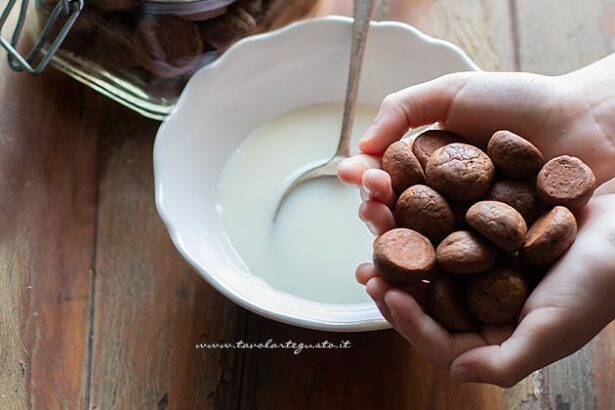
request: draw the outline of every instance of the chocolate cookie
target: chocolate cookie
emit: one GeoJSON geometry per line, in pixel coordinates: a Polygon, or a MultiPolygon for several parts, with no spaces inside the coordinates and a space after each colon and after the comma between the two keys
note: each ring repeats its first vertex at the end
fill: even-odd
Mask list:
{"type": "Polygon", "coordinates": [[[436,258],[438,266],[443,270],[450,273],[465,274],[478,273],[486,271],[494,267],[498,258],[498,251],[489,243],[482,239],[479,235],[469,231],[457,231],[446,237],[436,248],[436,258]]]}
{"type": "Polygon", "coordinates": [[[200,37],[197,24],[177,17],[164,15],[147,15],[140,20],[136,29],[136,37],[138,41],[137,53],[143,66],[153,74],[168,78],[175,77],[189,72],[194,69],[200,60],[203,52],[203,43],[200,37]]]}
{"type": "Polygon", "coordinates": [[[299,19],[317,15],[320,2],[319,0],[294,0],[291,2],[287,0],[263,0],[263,17],[262,21],[259,25],[258,32],[264,32],[273,30],[287,25],[299,19]]]}
{"type": "Polygon", "coordinates": [[[469,332],[477,329],[478,323],[469,313],[464,300],[464,286],[460,279],[446,274],[438,274],[428,285],[426,308],[430,316],[448,330],[452,332],[469,332]]]}
{"type": "Polygon", "coordinates": [[[405,141],[397,141],[389,146],[383,155],[381,163],[382,169],[390,175],[393,188],[399,194],[412,185],[424,183],[424,173],[419,162],[413,153],[410,146],[405,141]]]}
{"type": "Polygon", "coordinates": [[[373,262],[380,275],[389,283],[396,286],[413,283],[431,277],[435,267],[435,251],[429,240],[418,232],[403,228],[398,228],[386,232],[375,239],[373,246],[373,262]]]}
{"type": "Polygon", "coordinates": [[[509,131],[502,130],[495,132],[489,141],[487,150],[497,170],[508,176],[516,178],[525,178],[536,174],[540,169],[544,162],[544,158],[541,152],[531,143],[525,139],[509,131]]]}
{"type": "Polygon", "coordinates": [[[395,218],[398,226],[415,230],[424,235],[434,243],[437,243],[454,230],[455,226],[455,219],[451,209],[444,198],[437,192],[428,186],[418,184],[410,187],[403,192],[398,199],[395,209],[395,218]]]}
{"type": "Polygon", "coordinates": [[[517,180],[504,180],[494,183],[484,199],[506,203],[516,209],[524,218],[527,224],[531,224],[537,217],[540,208],[537,194],[535,188],[531,185],[525,182],[517,180]]]}
{"type": "Polygon", "coordinates": [[[509,205],[496,201],[482,201],[473,205],[468,211],[466,215],[466,219],[469,225],[500,248],[508,252],[515,252],[523,245],[527,231],[527,226],[524,219],[519,212],[509,205]]]}
{"type": "Polygon", "coordinates": [[[201,33],[204,40],[218,50],[224,50],[242,38],[246,36],[256,28],[257,22],[256,18],[246,8],[232,4],[228,9],[227,13],[214,19],[209,20],[201,25],[201,33]]]}
{"type": "Polygon", "coordinates": [[[412,146],[412,150],[422,167],[425,168],[428,161],[432,154],[438,149],[446,145],[459,141],[460,139],[457,135],[443,130],[429,130],[416,137],[412,146]]]}
{"type": "Polygon", "coordinates": [[[247,11],[248,13],[254,17],[257,22],[260,20],[262,12],[263,6],[263,0],[237,0],[235,4],[236,7],[240,7],[247,11]]]}
{"type": "Polygon", "coordinates": [[[546,163],[539,173],[536,180],[537,190],[539,197],[546,202],[552,205],[559,205],[574,209],[584,206],[590,199],[596,187],[596,180],[591,168],[584,163],[578,158],[565,155],[551,159],[546,163]]]}
{"type": "Polygon", "coordinates": [[[489,190],[494,176],[494,167],[489,157],[480,149],[472,145],[461,143],[451,143],[434,151],[427,163],[425,172],[427,184],[453,201],[471,201],[479,199],[489,190]]]}
{"type": "Polygon", "coordinates": [[[524,260],[530,263],[538,265],[547,265],[552,263],[562,256],[574,242],[577,231],[577,224],[574,216],[567,208],[560,206],[556,206],[550,211],[539,218],[530,228],[526,236],[525,242],[522,249],[522,255],[524,260]]]}
{"type": "Polygon", "coordinates": [[[174,14],[178,17],[190,21],[201,22],[205,21],[224,15],[227,11],[227,6],[214,9],[205,11],[188,13],[182,14],[174,14]]]}
{"type": "Polygon", "coordinates": [[[466,303],[470,313],[484,324],[496,326],[514,324],[518,317],[529,295],[529,289],[523,277],[517,272],[509,268],[497,268],[483,274],[473,277],[467,287],[466,294],[466,303]]]}

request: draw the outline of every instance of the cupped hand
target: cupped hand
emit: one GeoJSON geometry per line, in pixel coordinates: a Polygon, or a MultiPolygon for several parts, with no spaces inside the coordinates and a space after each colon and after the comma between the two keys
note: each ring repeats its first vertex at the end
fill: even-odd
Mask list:
{"type": "MultiPolygon", "coordinates": [[[[362,200],[359,215],[376,236],[395,227],[392,209],[396,199],[388,174],[380,169],[380,157],[389,144],[399,139],[410,129],[434,123],[461,136],[470,143],[484,147],[495,130],[507,129],[530,140],[549,158],[564,154],[578,156],[593,168],[599,185],[615,176],[615,144],[604,123],[600,123],[603,113],[584,87],[582,76],[549,77],[524,73],[495,73],[477,72],[451,74],[388,96],[384,101],[374,122],[360,143],[362,153],[341,163],[337,171],[341,181],[360,186],[362,200]]],[[[479,333],[451,334],[422,311],[421,306],[425,285],[420,284],[404,289],[392,288],[380,277],[371,264],[360,265],[357,271],[357,280],[364,284],[386,319],[432,364],[449,369],[456,380],[483,382],[509,386],[536,370],[579,349],[615,317],[615,304],[611,301],[615,282],[615,195],[595,197],[577,216],[580,225],[577,240],[568,253],[551,270],[531,295],[523,310],[517,327],[486,327],[479,333]]]]}
{"type": "Polygon", "coordinates": [[[460,382],[480,382],[496,384],[505,387],[512,386],[535,370],[543,367],[576,351],[589,341],[615,317],[615,256],[615,194],[594,197],[578,214],[579,229],[576,241],[566,254],[546,275],[529,297],[522,311],[516,327],[486,327],[479,333],[451,334],[425,313],[420,306],[421,294],[412,295],[404,290],[391,287],[380,277],[371,264],[361,265],[357,270],[357,279],[366,286],[368,292],[392,326],[409,341],[418,353],[435,366],[448,369],[454,379],[460,382]]]}
{"type": "MultiPolygon", "coordinates": [[[[596,92],[585,76],[574,73],[564,76],[554,77],[525,73],[466,72],[450,74],[391,94],[384,99],[376,118],[358,145],[364,155],[355,157],[349,161],[366,161],[370,166],[370,156],[379,157],[391,143],[399,139],[410,129],[439,122],[444,129],[458,134],[470,143],[484,147],[493,133],[499,130],[509,130],[531,141],[549,158],[565,153],[579,157],[594,170],[599,184],[615,176],[612,162],[615,155],[615,130],[604,114],[604,107],[615,110],[615,101],[598,102],[592,97],[596,92]]],[[[352,168],[344,164],[340,170],[340,179],[355,184],[357,175],[350,172],[352,168]]],[[[594,67],[589,65],[585,70],[591,75],[594,67]]]]}
{"type": "Polygon", "coordinates": [[[380,169],[380,157],[391,143],[403,137],[409,129],[436,123],[442,128],[460,135],[466,142],[485,147],[493,132],[504,129],[511,131],[531,141],[541,150],[547,159],[564,154],[577,156],[590,166],[596,175],[597,183],[601,184],[615,177],[615,128],[609,129],[600,119],[604,116],[601,109],[605,104],[597,104],[588,93],[594,91],[585,84],[585,76],[579,75],[553,77],[524,73],[467,72],[450,74],[428,82],[414,86],[385,97],[375,120],[359,144],[362,153],[344,161],[338,167],[338,176],[343,182],[360,186],[364,200],[359,215],[371,228],[393,227],[393,217],[389,207],[396,200],[388,175],[380,169]]]}

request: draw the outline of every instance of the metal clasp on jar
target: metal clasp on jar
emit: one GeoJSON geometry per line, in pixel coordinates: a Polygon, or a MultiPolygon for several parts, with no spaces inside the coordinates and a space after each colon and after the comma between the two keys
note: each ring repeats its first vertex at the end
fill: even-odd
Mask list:
{"type": "Polygon", "coordinates": [[[21,4],[18,17],[10,41],[4,38],[1,34],[15,5],[18,0],[10,0],[0,16],[0,45],[8,51],[8,61],[11,68],[16,71],[26,71],[34,75],[40,74],[45,68],[63,41],[79,15],[84,5],[84,0],[59,0],[51,12],[47,21],[40,31],[40,35],[30,52],[26,55],[20,54],[16,48],[25,24],[29,0],[21,0],[21,4]],[[60,16],[64,17],[64,22],[54,39],[49,40],[50,34],[55,25],[61,23],[60,16]],[[38,60],[37,64],[33,63],[38,60]]]}

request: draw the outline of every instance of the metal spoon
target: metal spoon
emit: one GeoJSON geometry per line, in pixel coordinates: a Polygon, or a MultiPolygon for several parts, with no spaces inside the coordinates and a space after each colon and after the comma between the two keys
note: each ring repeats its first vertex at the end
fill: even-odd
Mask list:
{"type": "Polygon", "coordinates": [[[306,181],[324,177],[336,177],[336,166],[344,159],[350,157],[350,142],[355,110],[361,68],[369,26],[375,0],[354,0],[354,19],[352,31],[352,38],[350,62],[344,109],[341,133],[337,149],[333,157],[323,164],[311,168],[305,171],[293,180],[285,190],[277,206],[274,216],[275,221],[283,204],[293,190],[306,181]]]}

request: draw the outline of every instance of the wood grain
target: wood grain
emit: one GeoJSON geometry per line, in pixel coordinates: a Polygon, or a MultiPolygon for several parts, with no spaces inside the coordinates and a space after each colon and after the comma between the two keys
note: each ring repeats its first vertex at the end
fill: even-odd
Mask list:
{"type": "MultiPolygon", "coordinates": [[[[310,331],[277,323],[249,313],[225,299],[204,282],[178,255],[157,215],[153,202],[152,145],[158,123],[146,120],[52,70],[38,78],[10,73],[3,62],[0,71],[0,370],[0,409],[89,409],[254,409],[407,408],[494,409],[498,408],[615,409],[615,324],[611,324],[590,344],[572,356],[533,374],[510,390],[480,385],[456,385],[447,374],[425,363],[399,335],[391,330],[359,334],[344,334],[310,331]],[[268,340],[306,342],[350,340],[350,350],[306,350],[299,354],[277,350],[196,350],[195,345],[202,342],[264,342],[268,340]]],[[[474,1],[416,0],[381,0],[377,16],[410,22],[428,34],[457,43],[485,69],[517,69],[556,74],[575,69],[615,50],[615,0],[589,0],[582,4],[568,0],[484,0],[474,1]]],[[[321,13],[350,14],[350,0],[323,0],[321,13]]]]}
{"type": "Polygon", "coordinates": [[[519,68],[524,71],[536,72],[544,74],[561,74],[580,68],[615,51],[615,20],[614,16],[615,0],[589,0],[581,2],[570,0],[515,0],[514,6],[516,27],[518,40],[519,68]]]}
{"type": "Polygon", "coordinates": [[[237,387],[241,379],[237,372],[241,367],[241,352],[219,350],[197,351],[195,345],[202,341],[226,341],[241,338],[245,321],[243,311],[213,290],[183,260],[173,246],[155,209],[152,158],[153,141],[158,123],[146,120],[118,106],[105,106],[102,116],[106,119],[99,127],[100,139],[99,154],[100,189],[96,244],[96,270],[93,336],[94,340],[91,373],[91,408],[103,409],[118,408],[176,409],[237,408],[237,387]]]}
{"type": "Polygon", "coordinates": [[[409,23],[428,34],[432,36],[450,41],[458,45],[482,68],[486,70],[513,70],[515,61],[509,2],[500,0],[461,1],[416,0],[395,1],[390,0],[388,7],[388,18],[409,23]]]}
{"type": "Polygon", "coordinates": [[[12,409],[37,408],[80,408],[84,406],[84,388],[86,379],[88,324],[96,199],[96,134],[88,115],[88,97],[94,94],[56,72],[50,72],[38,78],[14,74],[4,66],[0,71],[0,193],[0,408],[12,409]],[[67,94],[72,96],[70,105],[65,103],[67,94]]]}
{"type": "MultiPolygon", "coordinates": [[[[582,4],[569,0],[547,0],[543,1],[515,0],[513,7],[515,33],[520,70],[548,74],[560,74],[581,68],[615,51],[615,33],[611,29],[612,14],[615,9],[615,0],[596,0],[586,1],[582,4]]],[[[612,388],[615,384],[615,375],[612,370],[615,363],[611,352],[615,351],[614,325],[612,324],[592,342],[578,352],[535,373],[533,377],[524,381],[506,394],[507,405],[525,408],[590,409],[615,409],[615,393],[612,388]],[[519,394],[524,390],[532,394],[519,394]]]]}
{"type": "Polygon", "coordinates": [[[282,343],[290,340],[306,343],[351,341],[351,348],[346,350],[307,350],[295,355],[287,351],[246,351],[243,382],[241,390],[241,409],[285,409],[294,408],[317,409],[340,408],[373,409],[431,408],[492,409],[501,407],[501,389],[493,386],[469,385],[458,385],[451,382],[447,374],[430,366],[417,355],[403,338],[391,330],[358,334],[317,332],[284,325],[250,314],[246,337],[254,342],[271,340],[282,343]]]}

